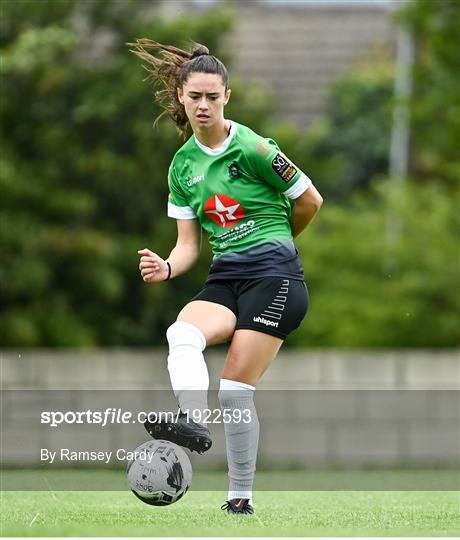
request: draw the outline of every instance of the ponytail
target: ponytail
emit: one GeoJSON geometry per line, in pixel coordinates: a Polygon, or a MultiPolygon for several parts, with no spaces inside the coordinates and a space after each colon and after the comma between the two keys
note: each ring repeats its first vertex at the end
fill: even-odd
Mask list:
{"type": "Polygon", "coordinates": [[[151,81],[153,85],[163,87],[154,93],[154,100],[164,111],[155,119],[154,126],[165,115],[169,115],[173,120],[179,132],[184,139],[187,137],[187,129],[188,121],[184,106],[179,101],[176,88],[182,88],[191,73],[197,72],[202,73],[212,73],[221,75],[226,91],[228,87],[228,73],[223,63],[215,57],[210,54],[208,48],[198,43],[193,43],[193,47],[191,52],[184,51],[173,46],[165,45],[149,39],[139,39],[134,43],[127,43],[131,52],[147,63],[144,67],[148,73],[147,80],[151,81]],[[155,56],[146,49],[155,49],[159,51],[159,55],[155,56]]]}

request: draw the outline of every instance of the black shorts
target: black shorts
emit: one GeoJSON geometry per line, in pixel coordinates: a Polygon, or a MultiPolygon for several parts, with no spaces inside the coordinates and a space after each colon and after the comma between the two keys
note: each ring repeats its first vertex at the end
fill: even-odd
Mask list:
{"type": "Polygon", "coordinates": [[[295,329],[300,325],[307,311],[309,301],[308,290],[304,281],[274,277],[259,278],[238,280],[215,281],[210,283],[191,300],[198,300],[207,301],[223,305],[230,309],[235,315],[237,319],[236,329],[249,329],[258,331],[284,339],[295,329]]]}

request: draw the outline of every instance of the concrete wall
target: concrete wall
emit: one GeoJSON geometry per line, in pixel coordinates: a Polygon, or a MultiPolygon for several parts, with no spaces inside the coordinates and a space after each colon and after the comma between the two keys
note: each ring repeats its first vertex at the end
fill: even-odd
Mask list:
{"type": "MultiPolygon", "coordinates": [[[[291,351],[284,350],[278,357],[258,387],[256,399],[261,425],[259,464],[282,466],[451,466],[459,463],[459,399],[460,363],[457,351],[291,351]]],[[[166,411],[176,410],[175,400],[170,390],[164,350],[107,350],[91,352],[30,350],[21,352],[9,350],[1,352],[2,406],[2,458],[5,465],[39,463],[39,448],[58,448],[63,445],[102,450],[123,446],[132,449],[147,439],[140,424],[102,428],[92,425],[73,425],[56,428],[40,425],[39,417],[42,410],[83,411],[119,407],[125,410],[166,411]]],[[[196,461],[199,468],[225,464],[225,449],[222,425],[212,425],[214,444],[205,461],[196,461]]],[[[207,355],[212,388],[216,389],[225,357],[224,349],[211,349],[207,355]]],[[[210,392],[210,409],[218,408],[216,392],[210,392]]]]}
{"type": "MultiPolygon", "coordinates": [[[[282,349],[277,358],[259,384],[259,389],[372,389],[458,389],[460,385],[460,358],[457,351],[447,350],[367,350],[292,350],[282,349]]],[[[97,388],[109,389],[170,388],[169,378],[166,363],[167,350],[159,349],[102,349],[93,351],[44,349],[0,350],[1,366],[1,378],[4,388],[92,389],[97,388]]],[[[226,347],[214,347],[206,351],[206,356],[212,387],[217,388],[226,352],[226,347]]]]}

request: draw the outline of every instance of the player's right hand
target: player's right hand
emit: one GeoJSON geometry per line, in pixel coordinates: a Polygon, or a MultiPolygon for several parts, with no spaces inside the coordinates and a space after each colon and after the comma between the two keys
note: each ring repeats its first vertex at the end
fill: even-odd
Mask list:
{"type": "Polygon", "coordinates": [[[139,269],[144,282],[158,282],[165,281],[167,278],[169,269],[164,259],[149,249],[145,248],[137,251],[140,257],[139,269]]]}

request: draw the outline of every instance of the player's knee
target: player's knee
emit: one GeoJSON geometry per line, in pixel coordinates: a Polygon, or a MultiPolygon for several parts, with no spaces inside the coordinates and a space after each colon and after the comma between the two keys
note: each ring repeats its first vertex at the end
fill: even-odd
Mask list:
{"type": "Polygon", "coordinates": [[[188,346],[196,348],[203,352],[206,346],[206,340],[201,330],[192,324],[184,321],[177,321],[168,328],[166,335],[170,352],[174,349],[181,346],[188,346]]]}
{"type": "Polygon", "coordinates": [[[222,408],[228,408],[226,407],[234,408],[235,403],[251,401],[252,403],[255,387],[237,380],[221,379],[220,386],[218,394],[218,398],[222,408]]]}

